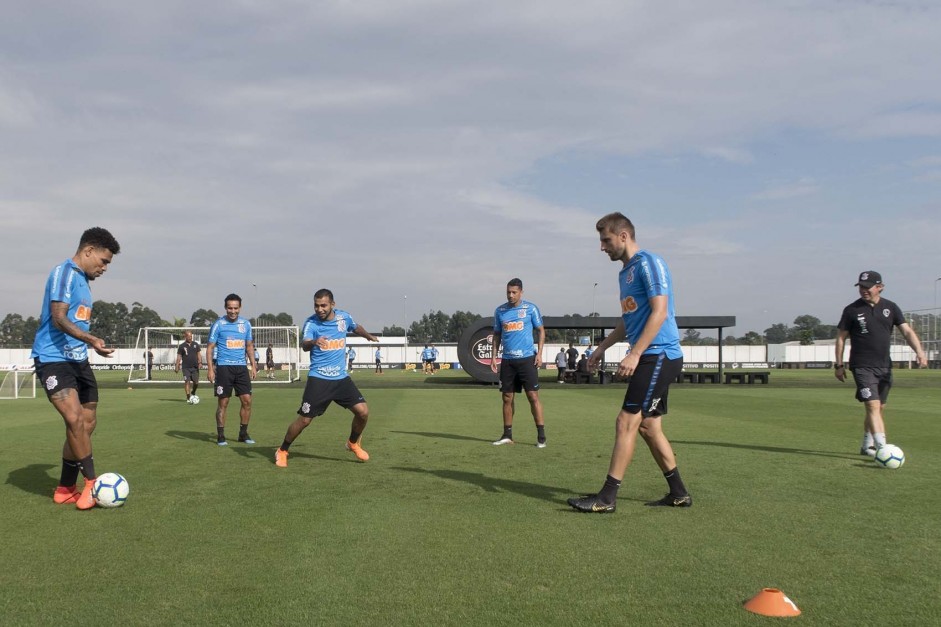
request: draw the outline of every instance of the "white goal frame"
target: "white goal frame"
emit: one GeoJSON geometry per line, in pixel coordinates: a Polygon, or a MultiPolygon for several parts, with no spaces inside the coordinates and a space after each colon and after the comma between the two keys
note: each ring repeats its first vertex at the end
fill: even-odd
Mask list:
{"type": "Polygon", "coordinates": [[[22,398],[36,398],[36,377],[35,370],[32,366],[26,367],[11,366],[13,367],[0,367],[0,400],[14,400],[22,398]]]}
{"type": "MultiPolygon", "coordinates": [[[[194,341],[200,345],[203,370],[200,382],[205,382],[205,370],[207,361],[206,348],[210,327],[144,327],[139,330],[137,341],[133,353],[127,381],[131,383],[182,383],[182,374],[174,371],[178,346],[183,340],[183,333],[188,331],[193,333],[194,341]],[[149,377],[144,357],[149,350],[155,355],[149,377]]],[[[258,373],[253,383],[291,383],[300,379],[300,353],[299,330],[297,326],[252,326],[252,332],[258,357],[258,373]],[[266,368],[265,357],[268,342],[273,343],[275,369],[270,371],[266,368]]]]}

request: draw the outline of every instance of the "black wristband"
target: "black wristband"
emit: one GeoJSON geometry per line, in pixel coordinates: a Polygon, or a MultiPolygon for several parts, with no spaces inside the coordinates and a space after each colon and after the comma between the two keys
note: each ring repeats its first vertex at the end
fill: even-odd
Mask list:
{"type": "Polygon", "coordinates": [[[844,364],[835,364],[834,367],[836,369],[844,368],[845,367],[844,364]]]}

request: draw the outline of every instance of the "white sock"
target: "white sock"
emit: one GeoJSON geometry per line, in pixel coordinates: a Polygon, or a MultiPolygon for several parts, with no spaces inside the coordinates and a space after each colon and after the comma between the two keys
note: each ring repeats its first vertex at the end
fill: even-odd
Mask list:
{"type": "Polygon", "coordinates": [[[874,433],[873,436],[875,443],[876,448],[880,448],[886,446],[886,438],[885,433],[874,433]]]}
{"type": "Polygon", "coordinates": [[[870,448],[868,447],[874,446],[874,439],[872,433],[867,431],[864,435],[861,446],[864,450],[870,448]]]}

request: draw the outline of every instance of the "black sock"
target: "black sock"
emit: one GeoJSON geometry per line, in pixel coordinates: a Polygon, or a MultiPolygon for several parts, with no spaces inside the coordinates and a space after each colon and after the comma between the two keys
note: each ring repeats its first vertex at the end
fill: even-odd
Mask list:
{"type": "Polygon", "coordinates": [[[93,455],[89,455],[76,463],[81,472],[86,479],[94,479],[98,476],[95,473],[93,455]]]}
{"type": "Polygon", "coordinates": [[[220,442],[225,440],[224,427],[221,427],[217,426],[217,438],[220,442]]]}
{"type": "Polygon", "coordinates": [[[663,473],[666,480],[667,480],[670,490],[670,495],[678,497],[687,496],[688,492],[681,478],[677,466],[675,468],[667,472],[663,473]]]}
{"type": "Polygon", "coordinates": [[[287,451],[288,451],[292,443],[285,439],[280,447],[280,450],[287,451]]]}
{"type": "Polygon", "coordinates": [[[248,425],[247,423],[245,424],[240,424],[239,435],[239,437],[243,437],[248,435],[248,425]]]}
{"type": "Polygon", "coordinates": [[[544,429],[545,429],[544,425],[537,425],[537,442],[545,442],[546,440],[544,429]]]}
{"type": "Polygon", "coordinates": [[[350,442],[354,443],[358,442],[359,438],[360,438],[361,432],[357,432],[355,429],[351,429],[351,431],[349,439],[350,442]]]}
{"type": "Polygon", "coordinates": [[[510,426],[504,426],[503,435],[502,437],[505,439],[512,439],[512,427],[510,426]]]}
{"type": "Polygon", "coordinates": [[[598,494],[598,500],[605,504],[611,504],[616,501],[617,493],[621,483],[622,482],[608,475],[602,488],[598,494]]]}
{"type": "Polygon", "coordinates": [[[68,487],[75,486],[80,469],[79,466],[79,462],[73,460],[69,460],[62,458],[62,469],[61,471],[59,485],[68,487]]]}

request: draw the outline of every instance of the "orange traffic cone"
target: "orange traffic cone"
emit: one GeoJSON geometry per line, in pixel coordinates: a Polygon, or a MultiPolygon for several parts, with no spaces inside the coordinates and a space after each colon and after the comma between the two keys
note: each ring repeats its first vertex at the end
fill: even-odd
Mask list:
{"type": "Polygon", "coordinates": [[[784,617],[787,616],[799,616],[801,612],[793,601],[784,594],[781,590],[773,588],[763,588],[759,593],[744,603],[744,608],[749,611],[760,615],[784,617]]]}

